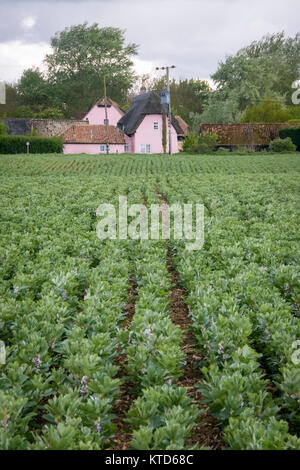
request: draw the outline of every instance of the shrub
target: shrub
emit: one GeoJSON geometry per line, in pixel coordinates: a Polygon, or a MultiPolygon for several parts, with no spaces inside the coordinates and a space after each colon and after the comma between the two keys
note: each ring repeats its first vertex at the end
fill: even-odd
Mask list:
{"type": "Polygon", "coordinates": [[[0,121],[0,135],[7,135],[8,133],[8,126],[4,123],[6,122],[0,121]]]}
{"type": "Polygon", "coordinates": [[[265,99],[262,103],[254,105],[251,107],[247,108],[240,122],[243,123],[263,123],[286,122],[294,116],[288,110],[278,102],[269,99],[265,99]]]}
{"type": "Polygon", "coordinates": [[[196,153],[207,154],[212,152],[216,145],[219,136],[215,133],[205,133],[207,134],[202,134],[198,136],[194,134],[191,134],[186,137],[183,146],[183,151],[190,153],[196,153]]]}
{"type": "Polygon", "coordinates": [[[280,130],[279,133],[280,138],[284,139],[285,138],[289,137],[296,146],[298,151],[299,149],[300,151],[300,126],[296,128],[285,128],[280,130]]]}
{"type": "Polygon", "coordinates": [[[232,153],[230,151],[230,149],[222,147],[219,147],[216,153],[219,154],[224,155],[232,153]]]}
{"type": "Polygon", "coordinates": [[[252,152],[250,152],[249,149],[248,149],[244,146],[238,146],[234,149],[233,153],[241,155],[245,155],[250,153],[254,153],[252,152]]]}
{"type": "Polygon", "coordinates": [[[26,153],[27,149],[26,142],[30,142],[30,153],[61,153],[63,149],[63,140],[59,137],[49,137],[51,138],[33,136],[9,135],[2,135],[0,138],[0,154],[9,154],[26,153]]]}
{"type": "Polygon", "coordinates": [[[29,132],[26,133],[26,135],[31,136],[40,136],[40,135],[36,129],[32,128],[29,132]]]}
{"type": "Polygon", "coordinates": [[[284,139],[278,138],[274,140],[270,143],[270,148],[271,152],[279,153],[288,152],[295,152],[296,150],[296,146],[292,141],[290,137],[288,137],[284,139]]]}

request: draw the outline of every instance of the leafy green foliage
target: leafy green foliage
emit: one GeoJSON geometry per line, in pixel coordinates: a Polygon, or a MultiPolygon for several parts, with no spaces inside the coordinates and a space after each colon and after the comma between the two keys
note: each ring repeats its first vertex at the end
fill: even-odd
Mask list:
{"type": "Polygon", "coordinates": [[[271,152],[279,153],[294,152],[295,152],[297,147],[296,146],[292,141],[293,140],[289,137],[283,138],[285,139],[278,138],[274,140],[270,143],[270,148],[271,152]]]}
{"type": "Polygon", "coordinates": [[[183,151],[188,153],[195,153],[208,154],[212,152],[216,145],[218,138],[217,134],[213,133],[205,133],[207,134],[202,134],[198,136],[194,134],[191,134],[186,137],[183,144],[183,151]]]}
{"type": "Polygon", "coordinates": [[[258,421],[252,408],[247,408],[242,413],[239,419],[234,418],[230,418],[229,423],[224,436],[225,441],[230,443],[232,450],[243,450],[246,448],[250,450],[300,450],[300,439],[288,433],[288,426],[286,422],[276,420],[274,416],[268,416],[263,419],[263,421],[258,421]]]}
{"type": "Polygon", "coordinates": [[[59,137],[48,137],[50,138],[35,136],[19,136],[5,135],[0,137],[0,152],[3,154],[12,154],[21,153],[23,154],[27,152],[26,142],[30,142],[30,153],[61,153],[63,148],[63,140],[59,137]]]}
{"type": "Polygon", "coordinates": [[[124,31],[118,28],[108,27],[100,28],[96,23],[90,26],[86,23],[63,29],[63,31],[57,33],[51,40],[52,52],[46,56],[48,83],[54,87],[55,95],[61,104],[65,103],[65,112],[67,116],[74,116],[79,112],[87,111],[103,93],[103,76],[107,75],[107,87],[109,91],[109,96],[121,105],[126,102],[126,94],[133,83],[134,77],[132,57],[137,54],[137,44],[131,44],[125,45],[124,31]]]}
{"type": "Polygon", "coordinates": [[[292,37],[287,37],[286,38],[284,32],[266,36],[261,39],[240,50],[234,55],[228,56],[220,65],[212,77],[217,86],[217,90],[212,93],[202,115],[202,122],[210,123],[223,122],[238,122],[246,109],[258,104],[267,98],[290,105],[292,92],[291,84],[299,78],[298,74],[300,63],[300,38],[299,33],[292,37]]]}
{"type": "Polygon", "coordinates": [[[134,431],[133,436],[132,448],[136,450],[165,449],[169,450],[176,449],[185,449],[185,440],[190,436],[194,425],[199,415],[197,407],[191,404],[191,400],[186,394],[186,389],[178,387],[165,385],[147,388],[144,392],[143,396],[138,398],[134,403],[130,409],[126,421],[132,426],[134,431]]]}
{"type": "Polygon", "coordinates": [[[288,137],[292,140],[293,144],[296,145],[298,151],[300,148],[300,126],[297,128],[289,128],[281,129],[279,132],[279,137],[282,139],[284,139],[288,137]]]}
{"type": "Polygon", "coordinates": [[[6,122],[0,121],[0,136],[5,135],[9,134],[8,133],[8,126],[4,123],[6,122]]]}
{"type": "MultiPolygon", "coordinates": [[[[210,90],[209,84],[206,81],[197,79],[186,79],[177,81],[173,78],[170,82],[170,89],[172,104],[172,113],[175,115],[180,115],[185,122],[191,125],[193,121],[193,115],[202,113],[204,106],[207,102],[210,90]]],[[[165,77],[146,82],[146,84],[148,89],[158,92],[166,90],[167,86],[165,77]]]]}
{"type": "Polygon", "coordinates": [[[254,105],[246,110],[241,120],[242,123],[263,123],[261,122],[275,123],[288,122],[292,116],[286,108],[280,103],[267,99],[262,102],[262,103],[254,105]]]}
{"type": "Polygon", "coordinates": [[[22,105],[17,108],[14,112],[14,117],[20,118],[24,118],[55,119],[60,119],[64,118],[64,115],[62,111],[61,111],[57,108],[48,108],[41,106],[36,106],[22,105]]]}
{"type": "Polygon", "coordinates": [[[214,415],[222,429],[226,446],[233,449],[299,449],[299,366],[293,362],[294,342],[300,337],[299,314],[298,186],[299,156],[290,155],[212,155],[144,156],[110,156],[101,158],[94,156],[1,156],[0,194],[2,203],[0,233],[0,339],[6,343],[7,363],[0,365],[0,448],[6,449],[104,449],[113,447],[116,429],[114,413],[118,406],[123,378],[118,367],[120,361],[125,365],[135,398],[127,416],[129,429],[133,434],[132,447],[136,449],[188,449],[194,426],[201,424],[201,415],[179,383],[184,371],[183,343],[180,328],[172,323],[169,314],[171,281],[168,273],[165,241],[98,240],[95,233],[97,222],[95,210],[102,201],[117,204],[119,194],[127,195],[129,204],[140,202],[143,197],[148,206],[157,201],[158,190],[168,202],[202,202],[205,206],[205,244],[201,250],[189,253],[181,240],[169,240],[180,283],[184,287],[195,340],[194,350],[204,374],[198,385],[205,401],[205,412],[214,415]],[[134,313],[132,321],[124,324],[128,310],[129,279],[135,282],[134,313]]]}

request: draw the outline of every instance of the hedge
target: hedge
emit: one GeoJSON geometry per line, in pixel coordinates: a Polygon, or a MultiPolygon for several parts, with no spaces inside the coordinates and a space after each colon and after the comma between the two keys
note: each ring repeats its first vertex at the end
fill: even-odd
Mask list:
{"type": "Polygon", "coordinates": [[[27,152],[26,142],[30,142],[29,151],[30,154],[55,153],[62,153],[63,149],[63,140],[59,137],[49,137],[12,135],[0,135],[0,154],[16,154],[21,153],[23,154],[27,152]]]}
{"type": "Polygon", "coordinates": [[[297,146],[297,150],[300,150],[300,127],[297,127],[293,128],[284,128],[279,131],[279,137],[283,139],[287,137],[290,137],[293,143],[297,146]]]}

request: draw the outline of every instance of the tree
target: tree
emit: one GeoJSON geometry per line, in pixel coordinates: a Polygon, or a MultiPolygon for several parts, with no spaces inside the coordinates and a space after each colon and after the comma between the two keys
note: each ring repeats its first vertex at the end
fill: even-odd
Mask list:
{"type": "MultiPolygon", "coordinates": [[[[207,101],[210,91],[209,85],[206,81],[197,79],[182,79],[177,82],[174,78],[170,83],[171,101],[172,113],[175,115],[179,115],[191,126],[193,121],[190,114],[191,113],[202,113],[204,106],[207,101]]],[[[130,102],[136,95],[140,94],[141,86],[145,86],[147,91],[154,91],[159,94],[162,91],[167,89],[166,77],[154,78],[148,74],[141,75],[143,76],[138,76],[133,87],[128,95],[128,101],[130,102]]],[[[125,110],[130,109],[128,104],[122,107],[125,110]]]]}
{"type": "Polygon", "coordinates": [[[4,123],[6,122],[0,121],[0,135],[7,135],[8,133],[8,126],[4,123]]]}
{"type": "MultiPolygon", "coordinates": [[[[206,81],[197,79],[182,79],[177,82],[174,78],[170,83],[171,103],[172,113],[175,115],[180,115],[190,126],[192,122],[190,113],[202,113],[205,105],[207,102],[210,91],[209,85],[206,81]]],[[[165,90],[167,86],[165,77],[153,81],[151,85],[151,90],[159,92],[165,90]]]]}
{"type": "Polygon", "coordinates": [[[22,105],[17,108],[14,112],[14,117],[19,118],[38,118],[59,119],[64,118],[64,115],[60,109],[52,107],[34,106],[22,105]]]}
{"type": "Polygon", "coordinates": [[[234,123],[239,121],[242,115],[242,113],[239,108],[238,100],[234,93],[231,94],[230,98],[226,97],[226,94],[221,90],[216,90],[210,94],[208,101],[208,105],[206,106],[204,111],[197,119],[198,122],[207,123],[234,123]]]}
{"type": "Polygon", "coordinates": [[[242,49],[235,55],[228,56],[225,61],[220,63],[218,69],[212,76],[217,88],[210,98],[203,116],[205,120],[208,115],[211,122],[223,122],[228,110],[233,122],[237,122],[245,109],[260,103],[267,98],[286,104],[290,104],[292,92],[291,84],[298,79],[300,64],[300,36],[299,32],[294,38],[286,38],[283,32],[263,37],[260,41],[254,42],[247,47],[242,49]]]}
{"type": "Polygon", "coordinates": [[[28,106],[35,105],[42,105],[47,106],[52,104],[55,99],[53,96],[54,91],[41,71],[37,68],[32,68],[24,71],[18,83],[17,88],[19,95],[22,100],[24,105],[28,106]]]}
{"type": "Polygon", "coordinates": [[[90,108],[103,93],[103,79],[105,74],[107,78],[107,87],[109,91],[109,96],[121,105],[126,102],[128,90],[132,87],[135,77],[132,67],[133,63],[131,57],[137,54],[137,44],[131,44],[125,45],[124,31],[118,28],[107,27],[101,28],[96,23],[90,26],[86,22],[79,25],[64,29],[62,32],[58,32],[51,40],[52,52],[46,56],[47,73],[48,81],[54,88],[56,97],[65,108],[66,115],[73,116],[90,108]]]}
{"type": "Polygon", "coordinates": [[[0,104],[0,117],[9,117],[14,115],[14,112],[17,107],[21,105],[22,101],[22,100],[18,93],[16,86],[8,84],[6,84],[6,104],[0,104]]]}
{"type": "Polygon", "coordinates": [[[293,118],[291,114],[281,103],[276,102],[272,100],[265,100],[261,103],[253,106],[247,109],[241,120],[242,123],[259,123],[263,122],[268,123],[268,122],[279,123],[286,122],[293,118]]]}

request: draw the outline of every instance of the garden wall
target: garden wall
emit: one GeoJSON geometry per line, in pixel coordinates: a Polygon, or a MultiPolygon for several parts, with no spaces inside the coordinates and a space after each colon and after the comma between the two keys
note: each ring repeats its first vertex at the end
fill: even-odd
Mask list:
{"type": "Polygon", "coordinates": [[[0,120],[5,122],[9,129],[8,132],[12,135],[27,135],[33,128],[37,131],[39,135],[49,137],[55,136],[60,134],[66,130],[70,127],[74,125],[89,125],[88,121],[77,120],[69,119],[45,119],[23,118],[6,118],[0,120]]]}
{"type": "Polygon", "coordinates": [[[76,125],[88,125],[90,122],[81,120],[61,119],[31,119],[31,123],[33,128],[37,131],[39,135],[49,137],[59,135],[70,127],[76,125]]]}
{"type": "Polygon", "coordinates": [[[200,129],[201,133],[213,132],[218,134],[218,139],[217,146],[237,146],[239,145],[251,147],[256,146],[268,146],[271,140],[273,140],[279,136],[279,130],[283,128],[292,127],[299,127],[299,124],[289,123],[257,123],[253,124],[201,124],[200,129]]]}

